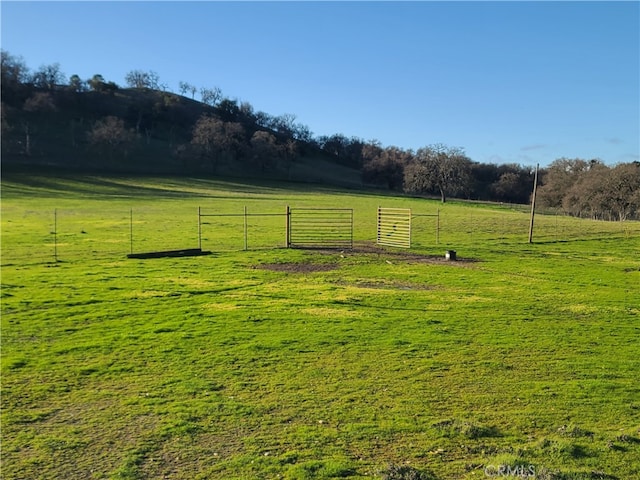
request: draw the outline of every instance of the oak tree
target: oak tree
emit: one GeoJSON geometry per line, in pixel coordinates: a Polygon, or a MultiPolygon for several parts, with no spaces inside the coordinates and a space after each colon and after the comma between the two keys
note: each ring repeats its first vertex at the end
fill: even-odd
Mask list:
{"type": "Polygon", "coordinates": [[[80,78],[77,74],[73,74],[69,79],[69,87],[71,91],[76,92],[81,92],[86,91],[87,87],[87,83],[80,78]]]}
{"type": "Polygon", "coordinates": [[[363,181],[374,184],[383,185],[392,190],[401,188],[403,184],[404,170],[405,166],[409,163],[412,157],[410,152],[394,147],[383,148],[379,142],[375,141],[370,141],[362,147],[363,166],[362,171],[363,181]]]}
{"type": "Polygon", "coordinates": [[[66,83],[65,75],[61,71],[59,63],[56,63],[42,66],[32,75],[32,82],[36,87],[52,91],[57,85],[61,85],[66,83]]]}
{"type": "Polygon", "coordinates": [[[179,89],[180,93],[185,97],[187,93],[191,93],[191,98],[193,99],[197,90],[197,88],[193,85],[187,82],[181,81],[179,83],[179,89]]]}
{"type": "Polygon", "coordinates": [[[421,148],[417,151],[411,162],[405,169],[404,184],[407,191],[413,193],[439,193],[442,202],[445,203],[448,196],[467,192],[470,186],[470,173],[471,161],[460,148],[450,147],[441,144],[437,144],[421,148]]]}
{"type": "Polygon", "coordinates": [[[91,130],[88,134],[88,138],[91,145],[106,150],[111,161],[116,154],[122,154],[125,158],[129,148],[133,143],[135,136],[133,130],[126,128],[123,119],[113,116],[109,116],[96,122],[91,130]]]}
{"type": "Polygon", "coordinates": [[[125,79],[126,84],[131,88],[145,88],[155,90],[160,90],[159,76],[156,72],[152,71],[147,72],[140,70],[132,70],[126,74],[125,79]]]}
{"type": "Polygon", "coordinates": [[[252,135],[250,142],[253,162],[259,167],[262,173],[264,172],[275,164],[278,154],[278,147],[276,143],[276,139],[274,135],[268,132],[262,130],[258,130],[252,135]]]}
{"type": "Polygon", "coordinates": [[[210,161],[212,171],[216,173],[220,162],[225,154],[232,155],[236,161],[242,150],[244,143],[244,139],[245,131],[241,124],[233,122],[225,122],[216,117],[205,115],[201,115],[193,129],[193,133],[191,143],[200,153],[201,157],[210,161]]]}
{"type": "Polygon", "coordinates": [[[221,101],[222,97],[222,92],[220,88],[216,87],[212,88],[200,88],[201,99],[202,103],[204,103],[210,106],[215,106],[221,101]]]}

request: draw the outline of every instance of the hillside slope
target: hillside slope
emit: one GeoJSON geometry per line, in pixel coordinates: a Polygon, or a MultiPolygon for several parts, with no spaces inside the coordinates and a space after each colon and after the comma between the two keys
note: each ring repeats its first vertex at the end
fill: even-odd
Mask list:
{"type": "Polygon", "coordinates": [[[215,107],[173,93],[156,90],[112,88],[101,91],[74,91],[65,86],[50,90],[38,89],[27,84],[11,90],[4,89],[2,97],[2,170],[33,170],[45,167],[75,172],[89,171],[127,173],[194,175],[239,176],[325,183],[355,186],[361,185],[360,169],[358,165],[344,166],[309,139],[295,138],[295,130],[267,127],[252,110],[243,109],[234,101],[224,100],[215,107]],[[199,120],[204,118],[221,131],[204,130],[205,139],[199,143],[194,142],[199,120]]]}

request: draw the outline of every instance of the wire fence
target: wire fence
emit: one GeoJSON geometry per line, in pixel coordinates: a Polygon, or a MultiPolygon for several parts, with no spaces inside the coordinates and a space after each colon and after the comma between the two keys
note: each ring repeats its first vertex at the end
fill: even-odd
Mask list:
{"type": "Polygon", "coordinates": [[[198,248],[214,248],[218,250],[241,250],[285,247],[288,243],[287,233],[287,225],[289,213],[288,206],[285,211],[271,211],[253,212],[244,206],[242,212],[222,212],[198,207],[198,248]]]}
{"type": "MultiPolygon", "coordinates": [[[[287,214],[284,207],[247,210],[238,206],[222,211],[197,207],[156,204],[131,208],[108,205],[98,211],[93,206],[70,208],[42,209],[3,209],[2,224],[1,265],[8,265],[91,259],[110,259],[123,258],[132,253],[199,248],[216,252],[281,248],[287,247],[287,214]]],[[[509,209],[470,208],[466,214],[450,214],[446,212],[413,212],[411,223],[411,248],[443,253],[450,248],[472,247],[479,244],[507,245],[527,242],[529,227],[529,215],[525,212],[509,209]]],[[[640,222],[613,222],[578,219],[557,213],[553,215],[536,214],[533,238],[534,243],[564,242],[594,238],[640,238],[640,222]]],[[[352,215],[353,224],[350,241],[376,243],[376,210],[354,209],[352,215]]]]}

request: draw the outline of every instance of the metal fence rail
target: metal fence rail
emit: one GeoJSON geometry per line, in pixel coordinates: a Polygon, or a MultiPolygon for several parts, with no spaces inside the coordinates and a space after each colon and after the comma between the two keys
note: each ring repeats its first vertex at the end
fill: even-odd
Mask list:
{"type": "Polygon", "coordinates": [[[288,210],[287,237],[287,247],[294,248],[316,248],[353,249],[353,209],[311,208],[294,208],[288,210]]]}

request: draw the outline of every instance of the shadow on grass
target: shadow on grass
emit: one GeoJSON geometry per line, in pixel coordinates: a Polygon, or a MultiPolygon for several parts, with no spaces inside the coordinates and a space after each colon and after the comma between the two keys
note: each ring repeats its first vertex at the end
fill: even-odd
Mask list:
{"type": "Polygon", "coordinates": [[[218,198],[229,198],[229,194],[216,195],[215,191],[224,190],[247,195],[234,197],[240,199],[254,199],[251,195],[282,193],[289,190],[293,193],[304,194],[333,194],[346,193],[379,196],[381,192],[337,187],[324,184],[287,181],[280,181],[246,177],[195,177],[175,175],[159,175],[66,173],[58,171],[47,172],[38,170],[33,172],[21,171],[11,171],[3,172],[4,194],[15,194],[37,196],[97,195],[127,197],[144,197],[149,196],[175,198],[187,197],[218,198]]]}

